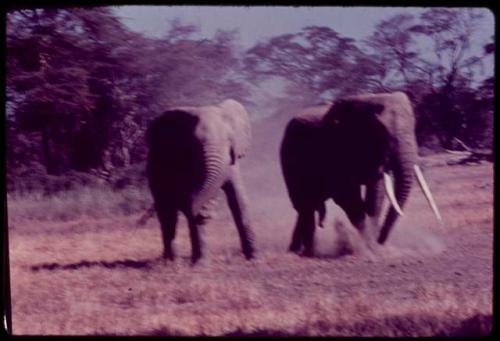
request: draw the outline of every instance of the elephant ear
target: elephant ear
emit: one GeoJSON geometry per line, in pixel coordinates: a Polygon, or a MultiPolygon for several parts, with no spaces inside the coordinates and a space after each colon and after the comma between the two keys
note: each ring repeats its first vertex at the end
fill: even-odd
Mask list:
{"type": "Polygon", "coordinates": [[[229,127],[228,132],[228,136],[230,143],[230,152],[231,158],[233,165],[236,160],[245,156],[250,146],[251,140],[251,129],[248,114],[243,105],[236,101],[229,98],[218,105],[221,110],[221,114],[223,119],[229,127]]]}

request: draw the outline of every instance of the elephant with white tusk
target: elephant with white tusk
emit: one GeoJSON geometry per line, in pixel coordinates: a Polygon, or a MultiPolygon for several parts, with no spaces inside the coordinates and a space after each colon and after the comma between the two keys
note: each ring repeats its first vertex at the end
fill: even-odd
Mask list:
{"type": "Polygon", "coordinates": [[[244,156],[250,145],[251,134],[249,118],[245,109],[239,102],[229,99],[217,105],[200,107],[181,107],[168,110],[150,124],[147,133],[149,152],[147,164],[147,175],[154,202],[156,212],[161,225],[165,258],[174,259],[172,244],[175,235],[178,211],[183,212],[187,219],[190,234],[192,250],[192,262],[194,263],[202,256],[201,243],[198,228],[205,221],[206,215],[205,207],[216,195],[220,189],[224,191],[240,237],[243,252],[248,260],[254,256],[253,235],[247,210],[247,201],[244,187],[240,174],[238,159],[244,156]]]}
{"type": "Polygon", "coordinates": [[[415,171],[418,180],[436,216],[440,219],[440,215],[419,167],[416,164],[418,156],[415,134],[415,118],[411,104],[407,96],[401,92],[381,94],[368,94],[341,98],[333,103],[308,108],[297,115],[288,123],[281,146],[280,155],[283,174],[291,201],[298,215],[289,250],[297,253],[304,247],[303,256],[313,256],[314,250],[315,211],[320,214],[320,226],[324,217],[324,202],[331,198],[342,208],[353,225],[366,237],[368,225],[378,224],[385,192],[390,200],[391,206],[383,223],[377,240],[381,245],[385,242],[399,215],[403,215],[403,209],[409,195],[415,171]],[[361,185],[366,186],[366,192],[363,198],[361,192],[361,185]],[[394,185],[391,176],[387,173],[392,173],[394,185]]]}

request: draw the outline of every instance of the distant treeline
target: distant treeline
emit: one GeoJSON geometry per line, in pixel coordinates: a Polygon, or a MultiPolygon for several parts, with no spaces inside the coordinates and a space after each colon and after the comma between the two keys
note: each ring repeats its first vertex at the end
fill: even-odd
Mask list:
{"type": "Polygon", "coordinates": [[[169,106],[209,104],[230,97],[259,110],[277,110],[280,103],[306,105],[346,94],[400,90],[407,92],[413,101],[417,117],[417,135],[420,145],[433,149],[443,148],[455,149],[454,141],[458,138],[472,147],[491,148],[493,133],[493,75],[484,74],[484,59],[494,53],[493,36],[487,45],[476,47],[471,38],[483,19],[483,12],[473,9],[431,8],[417,17],[401,14],[380,22],[367,40],[359,41],[346,37],[327,27],[307,27],[298,32],[277,36],[245,50],[239,46],[237,31],[218,31],[209,39],[195,38],[199,27],[174,20],[162,38],[151,38],[129,30],[108,7],[84,8],[17,9],[7,12],[6,39],[7,49],[6,100],[7,182],[19,181],[33,169],[52,175],[67,174],[73,172],[110,172],[119,168],[127,168],[144,161],[146,154],[144,131],[149,121],[169,106]],[[272,77],[286,78],[285,93],[276,95],[275,108],[266,108],[270,103],[257,103],[253,94],[259,86],[272,77]]]}

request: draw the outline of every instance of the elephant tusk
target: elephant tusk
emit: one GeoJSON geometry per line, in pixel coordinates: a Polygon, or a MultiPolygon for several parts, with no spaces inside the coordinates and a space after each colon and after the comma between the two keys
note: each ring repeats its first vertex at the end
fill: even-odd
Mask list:
{"type": "Polygon", "coordinates": [[[402,212],[401,208],[397,202],[395,195],[394,190],[393,184],[391,178],[388,174],[384,172],[384,178],[386,193],[389,199],[389,200],[396,211],[399,215],[403,216],[403,212],[402,212]]]}
{"type": "Polygon", "coordinates": [[[428,185],[427,184],[419,166],[415,164],[414,167],[417,179],[421,188],[424,193],[424,194],[434,213],[439,221],[443,220],[442,219],[436,204],[434,200],[428,185]]]}

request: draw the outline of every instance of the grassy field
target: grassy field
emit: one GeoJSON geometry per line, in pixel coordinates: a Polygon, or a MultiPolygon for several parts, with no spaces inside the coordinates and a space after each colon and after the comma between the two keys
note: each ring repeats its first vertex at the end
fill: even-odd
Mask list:
{"type": "Polygon", "coordinates": [[[317,258],[307,259],[286,252],[295,218],[281,180],[278,166],[268,170],[254,169],[245,172],[258,254],[254,261],[246,261],[240,251],[237,233],[224,202],[218,203],[219,214],[202,229],[205,255],[200,264],[191,267],[189,238],[185,219],[181,217],[174,245],[178,256],[173,263],[158,258],[162,250],[159,226],[155,216],[142,227],[135,224],[141,213],[132,213],[151,202],[146,190],[131,190],[127,196],[99,189],[60,194],[49,199],[40,196],[8,197],[9,246],[13,333],[17,335],[275,335],[384,336],[487,335],[492,327],[493,247],[493,165],[445,166],[443,155],[425,158],[426,174],[443,217],[443,223],[440,227],[418,189],[414,189],[403,217],[381,253],[373,260],[353,254],[339,257],[339,244],[355,237],[355,231],[348,225],[344,215],[332,202],[328,204],[328,225],[316,233],[317,258]]]}

